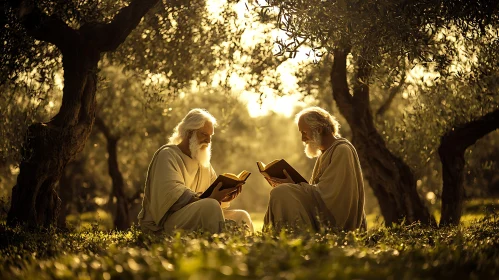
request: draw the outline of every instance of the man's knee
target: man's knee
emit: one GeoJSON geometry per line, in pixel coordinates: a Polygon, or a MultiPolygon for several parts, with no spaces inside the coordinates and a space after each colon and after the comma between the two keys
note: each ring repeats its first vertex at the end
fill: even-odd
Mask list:
{"type": "Polygon", "coordinates": [[[253,223],[252,222],[251,217],[247,211],[243,210],[234,210],[236,211],[235,213],[238,220],[247,224],[253,223]]]}
{"type": "Polygon", "coordinates": [[[270,192],[270,199],[273,200],[284,200],[289,196],[291,191],[291,187],[290,184],[280,184],[272,189],[270,192]]]}
{"type": "Polygon", "coordinates": [[[201,200],[197,202],[199,205],[199,211],[201,215],[210,218],[218,217],[221,220],[223,220],[223,213],[219,203],[216,199],[207,198],[201,200]]]}
{"type": "Polygon", "coordinates": [[[249,213],[247,211],[243,210],[238,210],[240,211],[242,216],[244,220],[249,221],[251,221],[251,217],[249,213]]]}

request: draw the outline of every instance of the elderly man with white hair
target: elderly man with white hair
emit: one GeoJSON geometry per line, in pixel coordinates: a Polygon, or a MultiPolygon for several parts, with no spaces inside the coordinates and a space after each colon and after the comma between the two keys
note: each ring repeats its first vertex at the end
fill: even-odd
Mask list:
{"type": "Polygon", "coordinates": [[[269,181],[273,187],[270,193],[270,198],[267,212],[264,219],[265,226],[279,230],[284,226],[306,227],[317,231],[324,226],[332,227],[341,230],[367,229],[364,208],[364,188],[361,168],[358,156],[355,148],[349,141],[341,137],[339,133],[339,124],[335,118],[326,111],[318,107],[312,107],[303,110],[297,114],[295,118],[305,146],[305,154],[310,158],[317,158],[309,184],[305,183],[296,184],[285,171],[286,178],[270,178],[269,181]]]}
{"type": "Polygon", "coordinates": [[[241,191],[241,184],[235,188],[220,190],[222,183],[218,184],[210,197],[202,199],[198,195],[206,190],[217,177],[215,172],[210,163],[211,155],[211,140],[216,124],[216,119],[204,109],[192,109],[176,127],[173,134],[169,140],[169,144],[160,147],[154,155],[148,169],[141,212],[138,217],[141,228],[149,232],[170,232],[176,229],[191,230],[203,230],[213,233],[222,231],[226,219],[234,221],[240,225],[247,225],[252,233],[253,227],[251,219],[248,213],[242,210],[226,210],[230,201],[234,199],[241,191]]]}

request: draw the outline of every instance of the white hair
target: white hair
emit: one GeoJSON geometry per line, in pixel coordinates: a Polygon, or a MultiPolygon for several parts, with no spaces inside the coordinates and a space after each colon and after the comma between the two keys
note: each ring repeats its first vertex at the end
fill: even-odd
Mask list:
{"type": "Polygon", "coordinates": [[[217,122],[214,116],[204,109],[197,108],[190,110],[187,114],[182,120],[174,129],[173,133],[169,139],[169,144],[173,144],[177,145],[187,138],[189,133],[203,127],[208,120],[213,126],[216,126],[217,122]]]}
{"type": "Polygon", "coordinates": [[[339,137],[341,136],[339,132],[340,125],[336,118],[329,113],[325,110],[319,107],[311,107],[302,110],[296,115],[295,120],[296,124],[302,118],[314,131],[318,131],[322,127],[326,132],[330,133],[334,136],[339,137]]]}

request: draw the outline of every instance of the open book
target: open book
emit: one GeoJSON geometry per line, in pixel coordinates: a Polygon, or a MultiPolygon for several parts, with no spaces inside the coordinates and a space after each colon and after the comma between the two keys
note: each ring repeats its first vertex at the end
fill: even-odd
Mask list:
{"type": "Polygon", "coordinates": [[[220,190],[236,187],[239,184],[246,181],[247,179],[251,174],[251,173],[245,170],[244,170],[237,175],[230,173],[224,173],[219,175],[216,179],[210,186],[208,189],[201,194],[200,198],[206,198],[210,196],[215,188],[218,184],[220,182],[222,182],[222,188],[221,186],[220,190]]]}
{"type": "Polygon", "coordinates": [[[265,165],[264,163],[260,161],[256,162],[260,172],[265,178],[272,177],[283,179],[287,178],[285,177],[283,170],[285,169],[289,175],[295,182],[295,183],[308,182],[305,178],[288,163],[283,159],[275,160],[265,165]]]}

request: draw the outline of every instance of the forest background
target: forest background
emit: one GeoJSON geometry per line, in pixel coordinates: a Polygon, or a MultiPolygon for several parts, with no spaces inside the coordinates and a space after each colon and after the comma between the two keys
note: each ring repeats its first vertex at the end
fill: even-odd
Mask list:
{"type": "MultiPolygon", "coordinates": [[[[248,210],[258,219],[266,209],[270,187],[257,171],[255,162],[284,158],[306,177],[310,177],[314,161],[306,158],[293,115],[305,106],[321,106],[340,120],[342,134],[358,147],[366,177],[366,211],[374,221],[400,222],[401,218],[432,223],[427,213],[440,217],[445,181],[440,150],[445,135],[491,115],[495,116],[492,127],[463,150],[464,165],[457,177],[462,178],[454,203],[475,198],[486,199],[477,207],[481,210],[499,195],[499,135],[497,130],[498,93],[497,27],[496,14],[485,14],[486,6],[474,7],[478,12],[462,20],[463,15],[449,8],[451,20],[438,24],[406,22],[408,30],[393,15],[396,5],[391,2],[377,7],[377,16],[382,18],[379,29],[369,30],[369,4],[357,9],[338,1],[332,10],[323,14],[313,14],[317,9],[297,9],[275,2],[218,1],[214,4],[197,1],[168,3],[159,1],[117,49],[100,56],[96,95],[95,122],[83,149],[67,165],[55,185],[62,204],[57,223],[62,227],[66,223],[78,227],[87,223],[97,223],[104,229],[127,229],[135,222],[140,206],[146,171],[152,155],[157,148],[166,142],[174,127],[191,108],[206,108],[220,121],[213,138],[212,163],[217,173],[230,172],[236,174],[245,169],[253,173],[232,206],[248,210]],[[348,109],[341,99],[339,85],[354,99],[362,101],[348,109]],[[342,11],[346,15],[323,30],[322,20],[336,18],[335,12],[342,11]],[[341,30],[344,21],[362,18],[337,35],[330,30],[341,30]],[[374,153],[370,141],[381,143],[383,155],[374,153]],[[400,194],[416,205],[405,209],[400,194]],[[390,163],[397,167],[392,174],[382,174],[390,163]],[[390,185],[398,186],[390,197],[385,194],[390,185]]],[[[11,207],[12,189],[21,170],[20,163],[27,160],[25,151],[28,128],[34,123],[51,123],[61,111],[66,76],[62,52],[52,44],[39,40],[13,36],[25,32],[13,17],[5,17],[6,27],[2,32],[3,50],[0,143],[0,190],[2,219],[6,219],[11,207]]],[[[62,17],[69,26],[78,27],[98,17],[109,19],[128,2],[92,1],[78,4],[47,1],[40,7],[62,17]]],[[[450,213],[447,221],[456,223],[456,217],[450,213]]],[[[408,13],[420,11],[413,7],[408,13]]]]}

